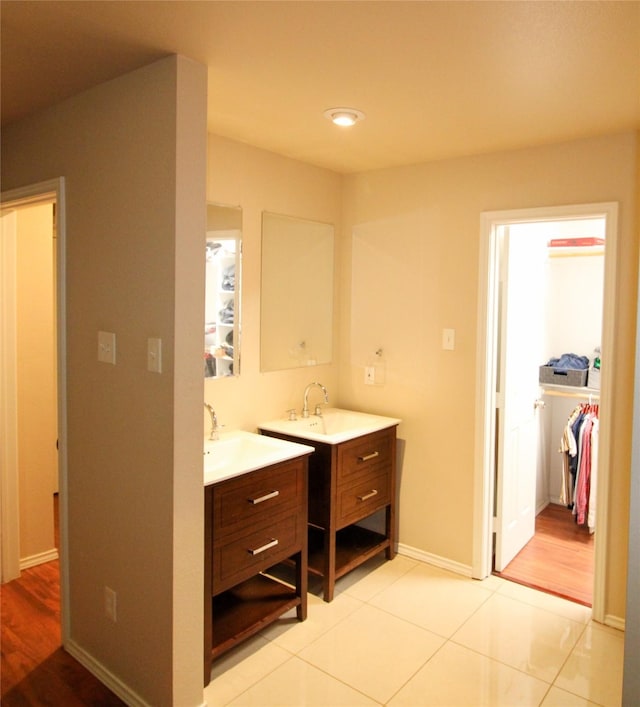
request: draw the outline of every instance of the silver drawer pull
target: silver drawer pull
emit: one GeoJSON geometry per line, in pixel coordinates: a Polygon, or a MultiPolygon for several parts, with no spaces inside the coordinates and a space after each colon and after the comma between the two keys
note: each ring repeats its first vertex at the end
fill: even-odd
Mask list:
{"type": "Polygon", "coordinates": [[[372,491],[366,494],[357,497],[359,501],[365,501],[377,495],[378,494],[378,490],[377,489],[373,489],[372,491]]]}
{"type": "Polygon", "coordinates": [[[248,499],[249,503],[254,504],[258,504],[270,499],[279,496],[279,490],[275,490],[264,495],[257,498],[252,498],[248,499]]]}
{"type": "Polygon", "coordinates": [[[269,549],[278,545],[279,543],[278,539],[272,539],[271,541],[262,546],[255,549],[248,549],[248,552],[253,556],[257,555],[269,549]]]}
{"type": "Polygon", "coordinates": [[[358,456],[358,461],[361,462],[367,461],[375,458],[379,456],[379,453],[380,452],[376,451],[369,454],[362,456],[358,456]]]}

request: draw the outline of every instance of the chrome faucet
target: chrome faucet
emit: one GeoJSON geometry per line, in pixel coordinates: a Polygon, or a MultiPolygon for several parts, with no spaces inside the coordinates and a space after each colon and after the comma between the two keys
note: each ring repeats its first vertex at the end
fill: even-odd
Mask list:
{"type": "Polygon", "coordinates": [[[211,423],[210,440],[218,440],[218,422],[216,413],[212,406],[206,402],[204,402],[204,406],[208,411],[210,415],[211,419],[211,423]]]}
{"type": "MultiPolygon", "coordinates": [[[[317,382],[312,382],[306,386],[304,393],[302,413],[301,413],[303,418],[309,418],[308,395],[311,388],[315,387],[319,387],[323,391],[324,395],[324,403],[327,404],[329,403],[327,390],[324,385],[317,382]]],[[[315,415],[321,416],[321,404],[317,404],[315,407],[315,415]]]]}

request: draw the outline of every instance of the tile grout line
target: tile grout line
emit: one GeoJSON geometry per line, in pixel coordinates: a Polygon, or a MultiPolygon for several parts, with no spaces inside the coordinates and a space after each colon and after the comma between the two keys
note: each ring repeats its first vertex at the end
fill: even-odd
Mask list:
{"type": "Polygon", "coordinates": [[[386,705],[398,695],[400,691],[406,687],[416,676],[421,670],[423,670],[434,657],[439,654],[449,641],[448,639],[444,639],[443,643],[439,647],[430,657],[426,659],[404,683],[393,693],[389,699],[385,704],[386,705]]]}
{"type": "Polygon", "coordinates": [[[508,668],[548,686],[539,705],[544,702],[553,687],[582,698],[582,696],[560,687],[556,685],[556,680],[573,654],[578,644],[591,622],[577,621],[553,610],[519,597],[510,596],[500,592],[504,587],[504,581],[494,587],[480,587],[488,593],[482,600],[449,636],[444,636],[409,619],[399,616],[384,608],[372,604],[375,599],[413,571],[416,568],[429,563],[416,562],[413,566],[408,568],[372,594],[366,599],[362,599],[350,593],[348,588],[339,593],[336,598],[341,594],[353,601],[358,602],[358,606],[327,627],[322,629],[318,635],[300,648],[293,651],[277,643],[277,638],[271,639],[259,633],[263,640],[284,650],[289,656],[284,661],[247,687],[226,704],[230,705],[248,690],[283,666],[291,662],[291,658],[297,658],[312,668],[319,671],[334,680],[372,700],[378,705],[386,704],[397,696],[435,656],[439,655],[448,643],[472,652],[488,661],[508,668]],[[363,691],[302,657],[301,653],[363,608],[365,605],[434,636],[443,641],[434,653],[424,660],[384,703],[379,702],[363,691]],[[477,613],[490,599],[496,595],[521,605],[530,609],[539,610],[558,618],[581,627],[573,645],[550,682],[525,671],[456,641],[455,636],[477,613]]]}

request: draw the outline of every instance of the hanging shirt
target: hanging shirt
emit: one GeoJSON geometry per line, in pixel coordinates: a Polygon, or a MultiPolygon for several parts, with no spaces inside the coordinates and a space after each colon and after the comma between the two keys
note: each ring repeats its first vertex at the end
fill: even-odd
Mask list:
{"type": "Polygon", "coordinates": [[[580,433],[581,439],[581,450],[579,470],[576,483],[575,500],[574,512],[579,525],[584,525],[586,521],[588,507],[591,477],[591,432],[593,424],[593,415],[587,415],[582,425],[580,433]]]}
{"type": "Polygon", "coordinates": [[[590,533],[594,533],[596,525],[597,484],[598,460],[599,438],[599,420],[596,416],[593,421],[593,425],[591,431],[591,476],[589,497],[588,506],[587,523],[590,533]]]}
{"type": "Polygon", "coordinates": [[[572,463],[569,458],[576,458],[578,452],[577,441],[574,432],[574,423],[580,418],[582,411],[582,407],[578,406],[571,413],[564,428],[560,444],[560,450],[563,454],[562,483],[560,498],[560,502],[567,507],[571,507],[573,503],[573,492],[574,486],[575,468],[577,461],[572,463]]]}

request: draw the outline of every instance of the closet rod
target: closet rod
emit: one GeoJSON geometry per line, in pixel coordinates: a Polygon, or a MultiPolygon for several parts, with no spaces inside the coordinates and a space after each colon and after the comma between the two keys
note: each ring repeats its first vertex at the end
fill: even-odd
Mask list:
{"type": "Polygon", "coordinates": [[[577,388],[575,392],[571,391],[556,389],[551,387],[543,386],[543,394],[548,395],[573,398],[587,399],[591,402],[593,400],[599,400],[600,397],[599,392],[593,392],[593,388],[592,390],[577,388]]]}

